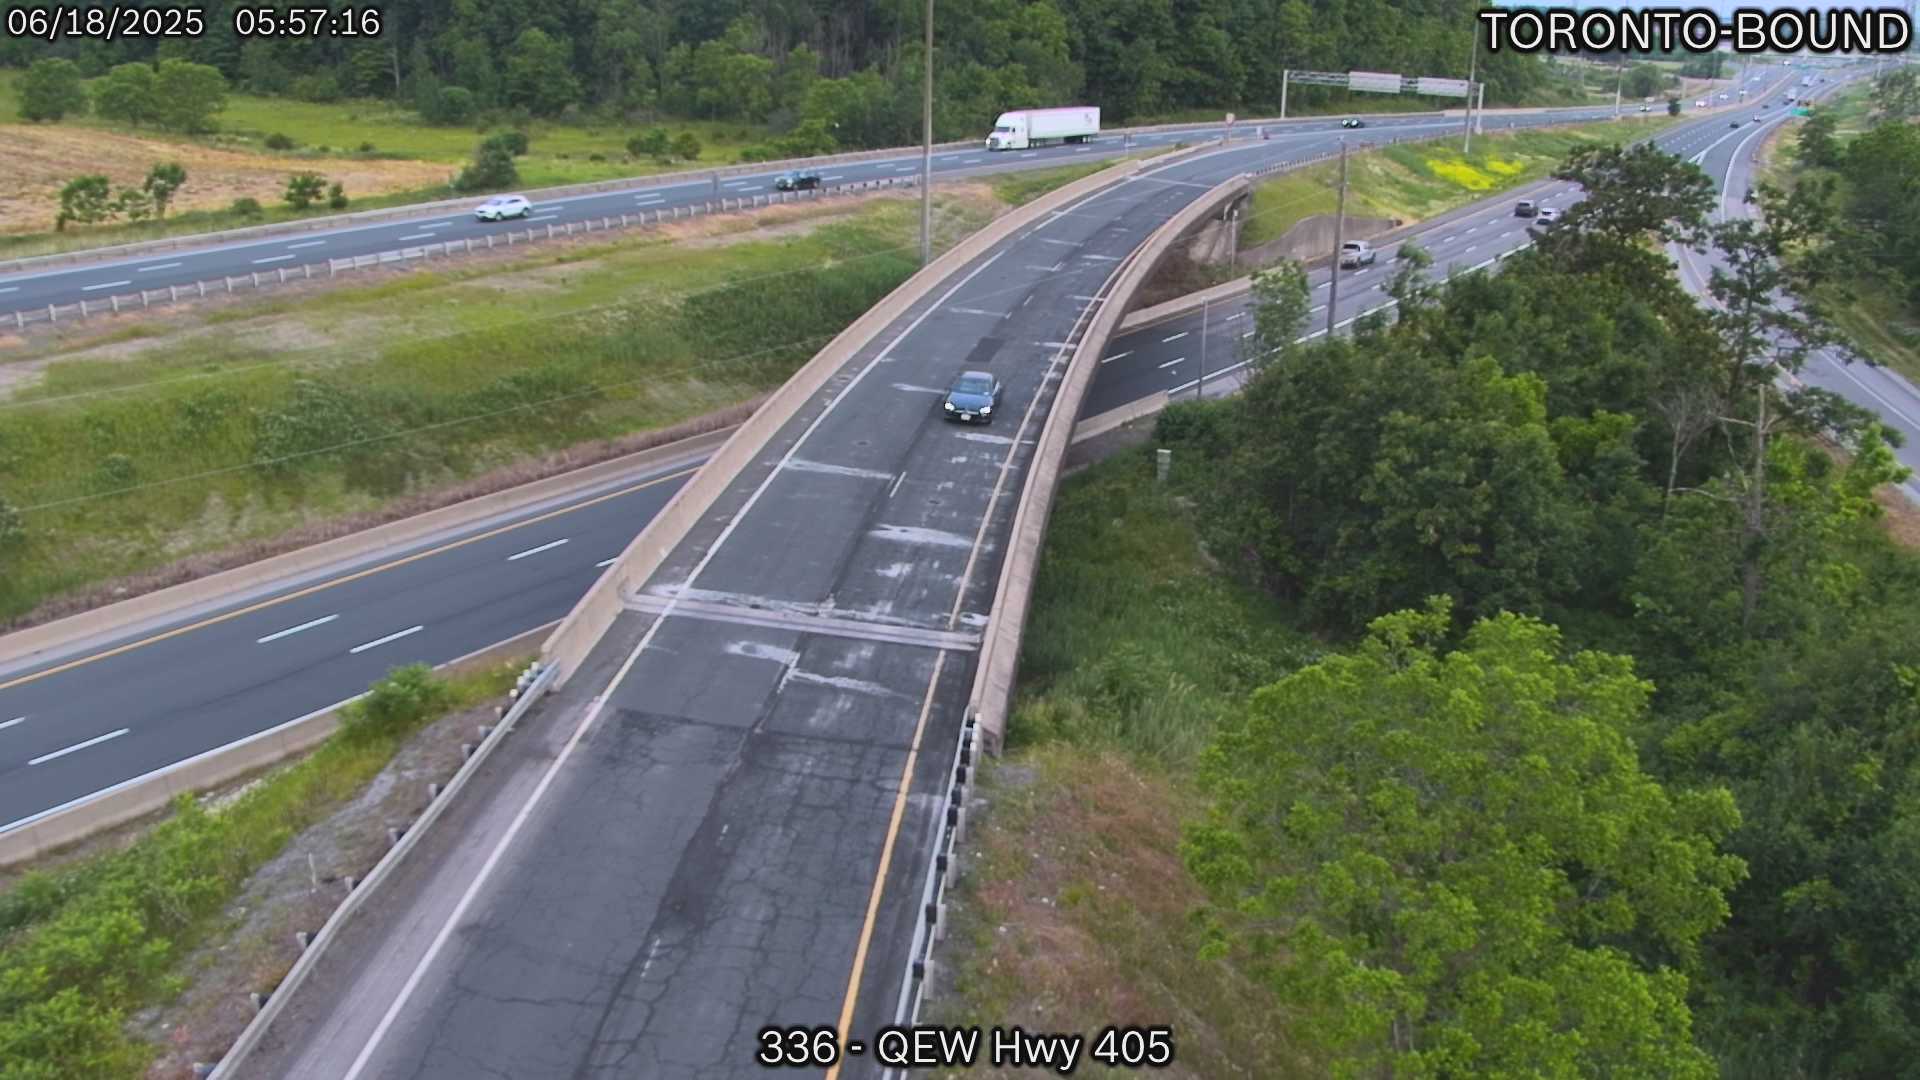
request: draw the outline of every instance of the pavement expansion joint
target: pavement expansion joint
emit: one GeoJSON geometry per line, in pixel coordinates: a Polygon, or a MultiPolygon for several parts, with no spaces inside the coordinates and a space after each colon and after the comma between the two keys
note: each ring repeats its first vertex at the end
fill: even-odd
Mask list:
{"type": "Polygon", "coordinates": [[[682,596],[678,598],[639,593],[624,600],[627,609],[648,614],[667,615],[798,632],[818,634],[938,649],[977,651],[982,634],[971,632],[933,629],[877,619],[847,611],[827,611],[814,606],[776,600],[756,603],[749,598],[703,599],[682,596]]]}

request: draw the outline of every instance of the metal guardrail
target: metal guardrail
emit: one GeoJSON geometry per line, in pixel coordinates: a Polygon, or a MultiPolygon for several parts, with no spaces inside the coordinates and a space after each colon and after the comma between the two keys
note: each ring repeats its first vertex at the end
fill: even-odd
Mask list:
{"type": "Polygon", "coordinates": [[[417,819],[396,835],[393,844],[361,882],[347,878],[347,894],[310,940],[301,934],[302,954],[276,986],[252,995],[258,1011],[231,1048],[209,1072],[196,1065],[195,1074],[219,1080],[230,1080],[263,1038],[296,989],[305,981],[329,946],[340,936],[346,923],[365,904],[427,832],[486,759],[538,699],[551,688],[557,669],[535,661],[518,679],[512,691],[513,703],[470,752],[444,788],[429,784],[429,802],[417,819]]]}
{"type": "Polygon", "coordinates": [[[845,195],[852,195],[883,188],[918,186],[918,175],[905,175],[806,190],[713,199],[690,205],[608,215],[583,221],[507,232],[483,238],[408,246],[365,255],[297,265],[158,288],[145,289],[0,314],[0,321],[10,319],[21,332],[30,324],[87,318],[180,303],[298,280],[310,280],[318,276],[336,278],[340,273],[491,250],[544,240],[631,227],[648,227],[683,219],[845,195]]]}

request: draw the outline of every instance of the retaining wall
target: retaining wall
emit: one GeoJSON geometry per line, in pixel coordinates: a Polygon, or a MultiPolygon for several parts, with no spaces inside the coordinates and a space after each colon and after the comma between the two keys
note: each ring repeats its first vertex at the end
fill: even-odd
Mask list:
{"type": "Polygon", "coordinates": [[[1129,300],[1153,274],[1179,240],[1219,208],[1250,191],[1251,179],[1243,174],[1221,184],[1187,206],[1157,230],[1137,251],[1123,270],[1075,350],[1038,441],[1017,508],[970,694],[969,716],[976,720],[984,746],[995,753],[1003,745],[1023,631],[1053,498],[1082,403],[1108,345],[1120,323],[1129,300]]]}

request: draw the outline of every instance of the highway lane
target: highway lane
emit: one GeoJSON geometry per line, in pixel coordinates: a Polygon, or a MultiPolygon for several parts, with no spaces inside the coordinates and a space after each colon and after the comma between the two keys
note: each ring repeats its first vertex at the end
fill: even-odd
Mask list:
{"type": "MultiPolygon", "coordinates": [[[[1878,414],[1885,423],[1903,434],[1906,444],[1893,450],[1897,458],[1920,476],[1920,388],[1895,371],[1861,359],[1840,345],[1816,350],[1807,359],[1801,371],[1788,380],[1825,389],[1878,414]]],[[[1716,213],[1721,219],[1754,216],[1758,208],[1744,199],[1755,183],[1755,156],[1768,133],[1791,116],[1791,108],[1781,106],[1779,94],[1769,95],[1766,108],[1758,111],[1756,123],[1728,131],[1698,155],[1698,162],[1721,190],[1716,213]]],[[[1682,283],[1704,298],[1713,268],[1726,269],[1720,252],[1670,249],[1680,265],[1682,283]]],[[[1837,81],[1816,85],[1816,99],[1824,99],[1841,90],[1847,83],[1837,81]]],[[[1899,487],[1911,499],[1920,503],[1920,479],[1910,478],[1899,487]]]]}
{"type": "MultiPolygon", "coordinates": [[[[528,219],[497,223],[477,221],[470,212],[444,211],[409,219],[240,241],[222,241],[219,234],[209,235],[206,247],[162,252],[138,258],[0,275],[0,316],[146,289],[158,289],[312,263],[398,250],[408,246],[475,239],[533,226],[555,226],[635,212],[696,205],[712,200],[769,194],[778,172],[771,171],[707,181],[675,181],[671,176],[651,178],[628,189],[540,201],[528,219]]],[[[957,175],[1049,167],[1111,158],[1135,150],[1219,136],[1224,129],[1215,123],[1121,138],[1109,135],[1086,145],[988,153],[984,149],[941,152],[933,157],[936,175],[957,175]]],[[[920,157],[913,156],[821,166],[826,188],[918,174],[920,157]]],[[[1394,134],[1460,128],[1461,120],[1387,115],[1368,120],[1369,129],[1394,134]]],[[[1276,139],[1310,139],[1338,129],[1338,120],[1302,119],[1269,126],[1276,139]]],[[[1608,114],[1610,110],[1584,108],[1557,110],[1543,117],[1489,118],[1489,128],[1608,114]]],[[[1256,133],[1250,125],[1236,125],[1233,137],[1252,141],[1256,133]]]]}
{"type": "MultiPolygon", "coordinates": [[[[340,975],[305,1025],[247,1075],[456,1077],[484,1067],[506,1075],[721,1077],[755,1074],[753,1033],[761,1023],[835,1024],[844,1012],[865,1033],[892,1018],[924,862],[934,792],[959,727],[973,651],[960,636],[979,629],[989,604],[1015,490],[1065,351],[1045,343],[1068,342],[1118,264],[1155,227],[1216,181],[1295,150],[1257,143],[1174,163],[1096,194],[973,262],[854,357],[675,551],[550,709],[565,720],[566,742],[529,769],[539,780],[489,814],[513,813],[498,837],[448,839],[461,847],[382,916],[394,920],[365,946],[377,961],[340,975]],[[968,367],[993,369],[1008,386],[1004,418],[986,429],[952,426],[938,417],[934,389],[968,367]]],[[[868,1062],[854,1062],[841,1075],[873,1075],[868,1062]]]]}
{"type": "MultiPolygon", "coordinates": [[[[1251,343],[1251,298],[1243,296],[1139,330],[1113,343],[1084,405],[1083,416],[1093,416],[1163,390],[1173,397],[1197,392],[1204,357],[1210,397],[1238,386],[1251,343]]],[[[1392,306],[1383,288],[1397,269],[1395,260],[1402,245],[1413,240],[1434,258],[1428,277],[1438,279],[1491,266],[1498,258],[1530,245],[1529,220],[1514,216],[1513,205],[1520,196],[1510,192],[1443,214],[1401,237],[1380,245],[1378,261],[1371,267],[1341,271],[1337,326],[1344,327],[1365,313],[1392,306]]],[[[1705,150],[1729,132],[1727,116],[1672,127],[1655,138],[1655,145],[1685,158],[1705,150]]],[[[1305,332],[1309,337],[1324,335],[1330,269],[1321,268],[1308,274],[1313,297],[1305,332]]],[[[1553,181],[1526,194],[1544,206],[1568,208],[1581,198],[1577,184],[1553,181]]]]}
{"type": "MultiPolygon", "coordinates": [[[[616,554],[677,485],[675,481],[591,505],[564,520],[536,522],[469,545],[459,533],[433,542],[459,545],[426,557],[416,550],[379,553],[377,564],[390,569],[314,593],[312,576],[172,623],[137,627],[76,652],[24,662],[0,656],[0,831],[105,789],[350,698],[392,666],[415,662],[441,663],[552,621],[565,613],[598,573],[595,563],[616,554]],[[508,563],[506,557],[558,540],[567,542],[508,563]],[[354,653],[368,643],[403,631],[406,635],[354,653]]],[[[1321,141],[1275,138],[1252,153],[1258,161],[1320,154],[1341,134],[1336,124],[1311,122],[1321,141]]],[[[1406,133],[1395,125],[1383,124],[1343,134],[1361,143],[1406,133]]],[[[1093,394],[1102,401],[1115,381],[1104,373],[1093,394]]],[[[335,581],[367,568],[341,567],[335,581]]],[[[486,529],[506,528],[517,519],[488,522],[486,529]]],[[[1364,297],[1355,289],[1341,308],[1364,297]]]]}

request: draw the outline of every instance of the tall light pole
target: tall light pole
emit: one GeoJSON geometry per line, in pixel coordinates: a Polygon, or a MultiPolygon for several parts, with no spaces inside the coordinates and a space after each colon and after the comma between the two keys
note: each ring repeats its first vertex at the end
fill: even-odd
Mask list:
{"type": "Polygon", "coordinates": [[[1343,240],[1344,210],[1347,188],[1347,145],[1343,136],[1340,151],[1340,186],[1336,217],[1336,227],[1334,241],[1334,255],[1329,285],[1329,298],[1327,308],[1327,338],[1331,340],[1335,328],[1339,274],[1343,240]]]}
{"type": "Polygon", "coordinates": [[[923,144],[921,216],[921,258],[923,266],[931,261],[931,165],[932,157],[933,47],[934,26],[933,19],[934,0],[926,0],[925,8],[923,106],[923,144]]]}
{"type": "Polygon", "coordinates": [[[1478,34],[1477,13],[1472,25],[1472,42],[1467,90],[1466,109],[1466,129],[1463,141],[1463,155],[1469,153],[1474,115],[1474,84],[1477,72],[1478,34]]]}
{"type": "Polygon", "coordinates": [[[1613,119],[1619,119],[1621,110],[1621,99],[1624,80],[1624,73],[1626,69],[1626,60],[1624,52],[1618,64],[1616,91],[1613,108],[1613,119]]]}

